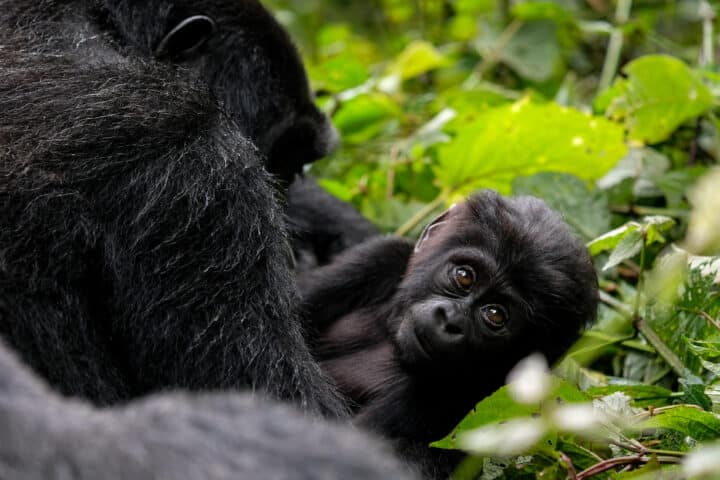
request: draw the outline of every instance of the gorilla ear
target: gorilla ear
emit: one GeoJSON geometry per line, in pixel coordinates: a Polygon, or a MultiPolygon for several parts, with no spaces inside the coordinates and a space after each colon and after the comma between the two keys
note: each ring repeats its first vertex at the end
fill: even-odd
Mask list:
{"type": "Polygon", "coordinates": [[[182,20],[169,31],[159,43],[154,53],[156,57],[169,56],[177,56],[190,53],[198,48],[208,40],[214,31],[216,24],[210,17],[203,15],[193,15],[182,20]]]}
{"type": "Polygon", "coordinates": [[[447,210],[435,218],[425,227],[415,245],[414,252],[418,252],[425,243],[428,240],[433,237],[433,235],[439,231],[438,227],[446,223],[447,223],[449,214],[456,205],[457,204],[452,204],[447,210]]]}

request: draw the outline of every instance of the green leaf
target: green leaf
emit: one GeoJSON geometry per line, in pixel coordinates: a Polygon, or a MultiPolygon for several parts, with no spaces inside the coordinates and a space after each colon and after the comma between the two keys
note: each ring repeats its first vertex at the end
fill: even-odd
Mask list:
{"type": "Polygon", "coordinates": [[[665,55],[649,55],[630,62],[624,69],[628,79],[620,80],[613,88],[612,93],[620,90],[624,93],[614,99],[607,110],[608,114],[616,118],[624,118],[628,127],[630,139],[648,143],[658,143],[668,138],[681,124],[702,114],[709,110],[713,104],[712,94],[697,74],[690,69],[680,60],[665,55]]]}
{"type": "Polygon", "coordinates": [[[624,261],[632,258],[639,253],[644,245],[644,240],[642,232],[638,230],[631,231],[621,239],[616,248],[612,251],[608,260],[602,269],[604,271],[617,265],[624,261]]]}
{"type": "MultiPolygon", "coordinates": [[[[557,27],[554,22],[541,20],[523,24],[502,49],[497,53],[498,59],[517,72],[521,77],[538,82],[548,81],[553,76],[562,59],[560,47],[556,38],[556,31],[557,27]]],[[[487,28],[481,29],[481,35],[476,42],[476,48],[486,56],[493,55],[497,46],[501,33],[487,24],[487,28]]]]}
{"type": "Polygon", "coordinates": [[[450,143],[438,148],[439,161],[434,171],[441,186],[450,190],[465,193],[481,187],[490,187],[507,194],[513,178],[522,175],[528,176],[543,171],[549,171],[569,173],[587,181],[599,179],[626,153],[622,129],[609,121],[554,104],[533,104],[525,99],[510,105],[487,109],[478,115],[475,120],[462,129],[450,143]]]}
{"type": "Polygon", "coordinates": [[[700,409],[687,406],[678,406],[663,411],[636,425],[637,429],[658,428],[672,430],[691,437],[698,441],[703,441],[720,438],[720,419],[717,415],[704,411],[700,409]]]}
{"type": "Polygon", "coordinates": [[[665,388],[653,385],[637,384],[631,385],[609,385],[601,387],[594,387],[587,390],[586,393],[594,397],[600,397],[618,392],[622,392],[631,397],[633,406],[646,408],[650,406],[659,407],[669,405],[673,403],[672,391],[665,388]]]}
{"type": "Polygon", "coordinates": [[[388,120],[400,115],[400,109],[390,98],[380,94],[365,94],[357,97],[343,104],[333,118],[334,123],[342,134],[343,139],[352,142],[361,142],[373,137],[380,131],[388,120]]]}
{"type": "Polygon", "coordinates": [[[672,218],[663,216],[649,216],[644,218],[642,224],[635,222],[630,222],[599,237],[589,243],[588,247],[592,256],[602,251],[613,250],[607,262],[603,267],[603,271],[611,268],[628,259],[632,258],[640,252],[643,246],[658,242],[666,242],[661,232],[666,232],[676,223],[672,218]]]}
{"type": "Polygon", "coordinates": [[[688,380],[680,378],[679,382],[683,388],[683,396],[678,400],[683,403],[698,405],[709,412],[712,408],[712,401],[705,393],[705,385],[698,379],[696,380],[692,379],[688,380]]]}
{"type": "Polygon", "coordinates": [[[312,80],[315,89],[322,89],[334,93],[349,89],[364,83],[369,77],[369,72],[366,66],[358,59],[350,55],[344,54],[345,55],[336,56],[318,65],[308,67],[308,73],[312,80]]]}
{"type": "Polygon", "coordinates": [[[713,339],[717,332],[717,328],[699,313],[703,312],[713,318],[720,316],[720,296],[715,279],[715,273],[711,271],[704,272],[702,265],[691,268],[685,282],[680,287],[681,294],[675,302],[657,301],[650,303],[645,310],[644,318],[665,345],[673,351],[682,362],[685,367],[695,374],[701,374],[703,369],[700,359],[685,339],[690,338],[696,342],[700,340],[713,339]]]}
{"type": "MultiPolygon", "coordinates": [[[[516,403],[509,392],[507,386],[503,386],[491,395],[480,401],[449,435],[442,439],[433,443],[434,448],[455,449],[457,436],[462,433],[487,425],[519,417],[529,416],[540,412],[541,407],[516,403]]],[[[575,403],[588,401],[589,397],[567,382],[556,378],[556,385],[548,400],[558,403],[575,403]]]]}
{"type": "Polygon", "coordinates": [[[529,177],[518,177],[513,180],[512,185],[513,195],[529,195],[541,198],[552,208],[560,212],[566,221],[578,235],[587,240],[595,238],[610,227],[610,215],[608,211],[607,199],[603,191],[598,190],[590,191],[586,182],[570,174],[547,172],[542,172],[529,177]]]}
{"type": "Polygon", "coordinates": [[[636,222],[629,222],[624,225],[608,232],[595,239],[588,243],[588,247],[590,252],[593,256],[604,251],[607,251],[615,249],[623,238],[632,233],[637,231],[642,227],[636,222]]]}
{"type": "Polygon", "coordinates": [[[516,18],[523,21],[544,20],[552,20],[558,23],[574,25],[576,23],[571,13],[560,5],[556,3],[547,1],[536,1],[519,3],[514,5],[511,11],[512,15],[516,18]]]}
{"type": "Polygon", "coordinates": [[[410,43],[391,65],[388,69],[389,74],[394,75],[398,75],[403,81],[417,76],[442,66],[445,64],[445,57],[437,51],[432,44],[424,41],[415,41],[410,43]]]}

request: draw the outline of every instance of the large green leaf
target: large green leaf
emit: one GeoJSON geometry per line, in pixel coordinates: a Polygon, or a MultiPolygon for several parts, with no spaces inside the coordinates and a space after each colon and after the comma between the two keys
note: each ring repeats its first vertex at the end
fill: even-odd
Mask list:
{"type": "Polygon", "coordinates": [[[582,237],[586,240],[592,239],[607,231],[610,226],[610,215],[605,194],[599,190],[590,191],[586,182],[570,174],[547,172],[542,172],[529,177],[517,177],[512,184],[513,195],[532,195],[543,199],[549,206],[563,214],[565,221],[582,237]]]}
{"type": "Polygon", "coordinates": [[[666,139],[684,122],[700,115],[709,110],[713,104],[712,94],[697,74],[690,69],[680,60],[665,55],[650,55],[638,59],[625,66],[624,71],[627,75],[627,79],[619,80],[613,88],[613,93],[618,94],[609,105],[608,114],[616,118],[625,118],[631,139],[647,143],[656,143],[666,139]]]}
{"type": "Polygon", "coordinates": [[[617,125],[602,118],[591,116],[572,109],[553,104],[534,104],[525,99],[510,105],[487,109],[458,133],[452,142],[439,148],[439,162],[435,169],[436,176],[442,187],[463,193],[481,187],[494,188],[504,193],[509,193],[512,178],[522,175],[531,175],[543,171],[549,171],[570,173],[584,180],[595,180],[607,173],[626,152],[622,129],[617,125]]]}
{"type": "MultiPolygon", "coordinates": [[[[508,391],[508,387],[504,386],[478,403],[474,409],[465,417],[451,433],[444,438],[433,443],[433,447],[449,449],[455,449],[457,436],[462,433],[487,425],[504,421],[518,417],[524,417],[537,414],[541,411],[541,405],[529,405],[517,403],[508,391]]],[[[549,397],[554,402],[580,403],[588,401],[589,397],[567,382],[556,378],[556,383],[552,393],[549,397]]]]}
{"type": "Polygon", "coordinates": [[[720,438],[720,418],[716,415],[697,408],[686,406],[673,407],[640,423],[636,427],[641,429],[650,428],[659,428],[673,430],[690,437],[698,441],[703,441],[720,438]]]}

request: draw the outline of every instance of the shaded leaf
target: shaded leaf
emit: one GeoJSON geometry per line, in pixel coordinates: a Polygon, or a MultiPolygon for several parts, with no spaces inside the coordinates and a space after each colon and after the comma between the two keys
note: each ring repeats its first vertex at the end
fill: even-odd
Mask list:
{"type": "Polygon", "coordinates": [[[607,198],[603,192],[598,190],[591,191],[583,180],[569,174],[542,172],[529,177],[518,177],[513,180],[512,185],[513,195],[529,195],[541,198],[552,208],[560,212],[566,221],[578,235],[587,240],[594,238],[606,231],[610,226],[610,214],[608,210],[607,198]]]}

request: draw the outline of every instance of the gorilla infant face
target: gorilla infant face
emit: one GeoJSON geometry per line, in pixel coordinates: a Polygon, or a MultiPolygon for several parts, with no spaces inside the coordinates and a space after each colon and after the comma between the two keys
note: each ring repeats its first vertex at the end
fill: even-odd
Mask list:
{"type": "Polygon", "coordinates": [[[527,197],[506,199],[492,192],[486,192],[452,208],[433,221],[421,235],[405,276],[396,295],[396,310],[390,321],[390,328],[402,362],[407,366],[429,368],[456,366],[471,366],[473,362],[499,359],[514,361],[534,351],[541,351],[552,362],[571,344],[583,324],[592,320],[597,292],[596,276],[586,249],[571,233],[560,217],[539,200],[527,197]]]}

